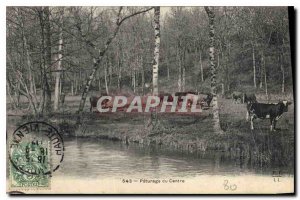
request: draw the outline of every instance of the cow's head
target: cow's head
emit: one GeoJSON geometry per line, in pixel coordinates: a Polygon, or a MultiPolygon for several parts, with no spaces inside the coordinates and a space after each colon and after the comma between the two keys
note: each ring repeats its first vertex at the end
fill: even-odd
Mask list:
{"type": "Polygon", "coordinates": [[[277,104],[279,104],[282,111],[284,112],[288,112],[288,105],[291,105],[293,103],[286,101],[281,101],[277,104]]]}

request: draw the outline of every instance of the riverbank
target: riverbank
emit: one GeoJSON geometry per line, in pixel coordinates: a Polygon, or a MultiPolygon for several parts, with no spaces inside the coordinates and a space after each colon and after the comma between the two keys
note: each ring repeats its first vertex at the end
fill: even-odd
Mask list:
{"type": "MultiPolygon", "coordinates": [[[[175,151],[179,151],[197,154],[204,153],[211,150],[223,152],[225,156],[234,159],[238,158],[242,160],[244,165],[270,166],[276,164],[278,167],[283,166],[288,166],[292,167],[294,163],[294,109],[293,104],[289,109],[277,123],[278,130],[275,132],[270,132],[269,127],[269,120],[256,120],[254,132],[250,130],[250,124],[245,120],[246,106],[243,104],[235,104],[232,100],[224,99],[220,99],[219,103],[220,109],[220,116],[221,126],[224,131],[224,135],[216,135],[212,129],[212,122],[211,109],[205,110],[200,114],[186,115],[182,115],[167,113],[159,114],[157,123],[150,124],[150,114],[124,113],[96,113],[84,112],[81,118],[81,124],[76,123],[78,115],[71,113],[67,110],[61,113],[53,113],[45,117],[36,119],[40,121],[45,121],[56,126],[63,137],[82,137],[97,138],[120,141],[128,145],[132,143],[137,143],[143,145],[154,145],[167,147],[175,151]]],[[[32,116],[24,116],[16,124],[21,124],[33,120],[32,116]]]]}

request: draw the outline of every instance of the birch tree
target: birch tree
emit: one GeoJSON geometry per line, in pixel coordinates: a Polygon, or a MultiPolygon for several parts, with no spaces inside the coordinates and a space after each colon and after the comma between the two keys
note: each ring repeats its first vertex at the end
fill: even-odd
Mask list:
{"type": "Polygon", "coordinates": [[[155,40],[154,56],[153,63],[153,95],[157,96],[158,94],[158,77],[159,59],[160,39],[160,7],[154,7],[154,22],[155,40]]]}
{"type": "Polygon", "coordinates": [[[215,15],[212,7],[205,7],[205,9],[209,19],[209,50],[211,78],[211,93],[213,97],[212,102],[213,121],[214,125],[214,131],[217,133],[222,134],[223,132],[221,129],[220,125],[219,112],[217,97],[216,92],[216,77],[215,58],[215,32],[214,21],[215,15]]]}
{"type": "Polygon", "coordinates": [[[54,94],[54,109],[55,111],[58,110],[59,104],[60,90],[61,78],[62,62],[63,38],[63,33],[62,29],[63,25],[63,18],[64,8],[62,8],[60,15],[60,22],[61,26],[59,28],[59,41],[58,50],[58,54],[56,62],[57,62],[56,65],[57,66],[56,71],[55,91],[54,94]]]}
{"type": "Polygon", "coordinates": [[[152,7],[141,10],[128,15],[122,18],[121,15],[123,8],[124,7],[119,7],[117,15],[115,21],[115,27],[102,48],[97,47],[96,45],[92,43],[92,41],[86,39],[81,30],[79,26],[77,26],[78,31],[81,33],[81,38],[88,48],[91,48],[95,53],[96,51],[97,56],[93,58],[93,67],[92,71],[88,77],[88,78],[84,87],[80,103],[78,110],[78,113],[82,113],[90,87],[97,71],[99,69],[100,65],[101,62],[110,45],[116,36],[123,22],[130,18],[134,16],[142,13],[147,12],[152,9],[154,9],[152,7]]]}

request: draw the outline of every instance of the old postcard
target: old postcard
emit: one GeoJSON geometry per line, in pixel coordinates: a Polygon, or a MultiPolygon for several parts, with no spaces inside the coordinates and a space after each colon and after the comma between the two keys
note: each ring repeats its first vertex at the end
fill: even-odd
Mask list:
{"type": "Polygon", "coordinates": [[[295,64],[293,59],[294,27],[294,7],[214,7],[210,6],[198,7],[89,7],[85,6],[71,7],[25,7],[11,6],[6,8],[6,105],[7,193],[12,194],[287,194],[294,193],[295,125],[293,75],[295,64]]]}

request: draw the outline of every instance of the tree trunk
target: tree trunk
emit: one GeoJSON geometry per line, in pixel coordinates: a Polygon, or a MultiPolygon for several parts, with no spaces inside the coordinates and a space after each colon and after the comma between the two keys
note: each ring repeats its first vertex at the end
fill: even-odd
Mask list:
{"type": "Polygon", "coordinates": [[[265,91],[266,96],[268,97],[268,92],[267,77],[266,67],[265,63],[264,54],[262,54],[262,63],[264,71],[264,77],[265,91]]]}
{"type": "Polygon", "coordinates": [[[51,64],[51,37],[50,16],[50,12],[49,7],[42,7],[40,11],[39,12],[39,16],[41,29],[42,47],[42,57],[43,63],[42,61],[41,78],[41,84],[42,88],[41,93],[41,100],[38,113],[43,113],[45,108],[46,113],[51,111],[51,92],[49,82],[48,82],[50,78],[48,72],[50,68],[51,64]]]}
{"type": "Polygon", "coordinates": [[[135,72],[136,88],[139,86],[139,74],[137,70],[135,72]]]}
{"type": "Polygon", "coordinates": [[[145,92],[145,87],[144,89],[145,85],[145,77],[144,66],[143,57],[141,57],[141,70],[142,68],[141,75],[141,81],[142,93],[144,96],[145,92]]]}
{"type": "Polygon", "coordinates": [[[55,84],[54,101],[54,111],[58,110],[59,106],[59,98],[61,93],[62,87],[61,78],[62,60],[63,40],[63,7],[62,9],[60,19],[59,36],[58,54],[56,64],[57,68],[56,69],[56,79],[55,84]]]}
{"type": "Polygon", "coordinates": [[[57,69],[56,67],[57,72],[55,72],[56,75],[55,80],[54,95],[54,111],[57,111],[58,109],[59,98],[60,90],[60,70],[61,70],[60,66],[61,68],[60,64],[57,63],[59,62],[58,59],[59,59],[58,57],[56,62],[57,66],[57,69]]]}
{"type": "Polygon", "coordinates": [[[227,90],[230,91],[230,87],[231,83],[230,74],[229,68],[231,60],[230,58],[232,57],[230,57],[231,53],[230,50],[231,44],[232,43],[228,42],[228,49],[226,59],[226,67],[225,65],[226,73],[226,78],[227,90]]]}
{"type": "MultiPolygon", "coordinates": [[[[223,52],[222,43],[220,40],[219,45],[218,58],[217,68],[220,70],[223,70],[224,73],[225,68],[224,63],[227,64],[224,62],[220,62],[223,61],[224,56],[223,52]]],[[[222,77],[221,80],[222,88],[223,86],[222,90],[224,87],[224,93],[225,95],[225,86],[227,86],[227,89],[226,90],[229,91],[228,85],[226,85],[226,80],[225,82],[226,76],[225,79],[223,75],[222,77]]]]}
{"type": "Polygon", "coordinates": [[[224,98],[225,90],[224,85],[225,84],[221,83],[222,95],[224,98]]]}
{"type": "Polygon", "coordinates": [[[280,68],[282,73],[282,77],[281,92],[284,93],[285,93],[285,72],[283,62],[283,58],[284,60],[283,54],[280,54],[279,57],[280,68]]]}
{"type": "Polygon", "coordinates": [[[74,95],[77,95],[78,93],[78,82],[77,78],[78,80],[77,73],[74,73],[74,78],[73,76],[74,80],[73,79],[74,83],[74,95]]]}
{"type": "Polygon", "coordinates": [[[199,60],[200,68],[201,78],[201,82],[204,82],[203,68],[202,59],[202,53],[200,49],[199,53],[200,59],[199,60]]]}
{"type": "Polygon", "coordinates": [[[108,64],[109,78],[109,87],[111,87],[112,81],[112,64],[110,60],[109,60],[108,64]]]}
{"type": "Polygon", "coordinates": [[[182,71],[182,91],[185,91],[185,80],[186,82],[185,77],[185,66],[183,66],[182,71]]]}
{"type": "Polygon", "coordinates": [[[186,85],[185,81],[186,83],[185,74],[185,52],[186,54],[185,50],[186,49],[184,49],[182,57],[182,63],[181,61],[182,65],[182,91],[185,91],[185,83],[186,85]]]}
{"type": "Polygon", "coordinates": [[[6,82],[7,89],[7,93],[10,99],[11,108],[14,110],[16,110],[17,107],[16,102],[13,98],[11,94],[11,89],[9,84],[7,80],[6,82]]]}
{"type": "Polygon", "coordinates": [[[108,66],[106,65],[108,65],[106,61],[105,68],[105,72],[104,76],[105,82],[105,87],[107,95],[109,95],[108,82],[107,78],[108,74],[107,72],[108,70],[107,71],[108,66]]]}
{"type": "Polygon", "coordinates": [[[214,125],[214,131],[217,133],[222,134],[223,132],[221,129],[220,125],[219,112],[217,97],[216,92],[216,78],[215,59],[215,49],[214,45],[215,39],[215,34],[214,19],[215,15],[211,8],[206,6],[205,9],[209,18],[209,34],[210,38],[209,43],[209,51],[210,61],[211,81],[211,93],[213,97],[212,102],[213,121],[214,125]]]}
{"type": "Polygon", "coordinates": [[[180,45],[178,45],[177,48],[176,55],[179,68],[177,69],[179,69],[178,76],[179,74],[178,79],[178,91],[181,92],[182,90],[182,67],[180,55],[180,45]]]}
{"type": "Polygon", "coordinates": [[[29,52],[29,47],[27,41],[27,39],[25,33],[25,25],[26,27],[24,20],[24,14],[21,9],[17,9],[17,13],[20,17],[21,15],[20,25],[21,23],[21,30],[23,42],[23,51],[25,55],[22,55],[25,57],[27,66],[28,77],[29,87],[29,91],[32,96],[34,100],[35,104],[37,104],[36,94],[35,89],[35,84],[33,70],[32,71],[33,66],[31,60],[31,58],[29,52]]]}
{"type": "Polygon", "coordinates": [[[131,67],[130,70],[130,85],[133,89],[133,71],[131,67]]]}
{"type": "Polygon", "coordinates": [[[34,75],[34,73],[32,77],[33,86],[33,90],[35,97],[37,93],[36,84],[36,80],[34,75]]]}
{"type": "Polygon", "coordinates": [[[160,7],[154,7],[154,20],[155,38],[155,45],[154,52],[153,69],[153,95],[158,95],[158,77],[159,59],[160,41],[160,7]]]}
{"type": "Polygon", "coordinates": [[[220,58],[219,53],[218,51],[217,60],[217,68],[219,68],[220,64],[220,58]]]}
{"type": "Polygon", "coordinates": [[[134,94],[136,90],[136,72],[137,71],[133,70],[132,77],[133,90],[134,94]]]}
{"type": "Polygon", "coordinates": [[[255,52],[255,45],[253,41],[252,44],[252,55],[253,69],[253,79],[254,87],[257,88],[256,79],[256,67],[255,52]]]}
{"type": "Polygon", "coordinates": [[[99,76],[98,83],[98,90],[101,95],[101,78],[99,76]]]}
{"type": "Polygon", "coordinates": [[[51,56],[52,58],[51,51],[51,35],[50,16],[50,11],[49,7],[45,7],[45,25],[46,47],[45,45],[46,51],[46,55],[47,67],[45,70],[45,75],[44,73],[45,81],[46,96],[45,107],[47,112],[49,113],[51,110],[51,91],[49,83],[50,77],[49,71],[51,67],[52,61],[51,56]]]}
{"type": "Polygon", "coordinates": [[[27,40],[25,34],[24,14],[21,9],[17,9],[17,15],[21,17],[20,23],[21,25],[21,30],[23,42],[23,46],[26,58],[27,69],[28,73],[28,81],[30,85],[29,90],[33,95],[34,92],[34,88],[32,78],[33,77],[32,72],[32,68],[31,59],[29,53],[29,48],[27,42],[27,40]]]}
{"type": "MultiPolygon", "coordinates": [[[[59,96],[63,93],[63,81],[64,77],[63,76],[63,72],[61,72],[61,74],[59,84],[59,96]]],[[[55,77],[56,79],[56,76],[55,77]]],[[[61,97],[59,97],[59,98],[60,98],[61,97]]]]}
{"type": "Polygon", "coordinates": [[[27,42],[27,40],[24,34],[23,36],[24,48],[26,55],[27,64],[28,70],[28,80],[30,85],[29,90],[31,94],[32,94],[36,93],[34,91],[34,81],[32,72],[32,68],[31,59],[29,53],[27,42]]]}
{"type": "Polygon", "coordinates": [[[16,100],[16,107],[19,107],[20,103],[20,82],[17,82],[15,91],[15,95],[14,93],[16,100]]]}
{"type": "MultiPolygon", "coordinates": [[[[154,7],[154,28],[155,38],[153,58],[152,75],[152,95],[154,96],[158,96],[158,75],[159,63],[159,59],[160,53],[159,55],[160,47],[160,7],[154,7]]],[[[158,121],[157,111],[155,107],[154,113],[152,110],[151,112],[151,116],[147,124],[147,127],[150,127],[151,129],[155,127],[158,121]]]]}
{"type": "Polygon", "coordinates": [[[121,72],[121,59],[119,55],[118,60],[118,76],[117,85],[119,86],[117,86],[120,91],[121,88],[121,76],[122,78],[121,74],[122,70],[121,72]]]}
{"type": "Polygon", "coordinates": [[[79,73],[79,79],[77,81],[78,87],[78,91],[81,91],[81,88],[84,83],[84,81],[82,79],[82,72],[80,68],[79,73]]]}
{"type": "Polygon", "coordinates": [[[31,108],[34,115],[37,115],[38,113],[37,108],[36,110],[36,105],[37,105],[35,101],[34,103],[34,99],[33,96],[30,92],[27,86],[26,81],[24,78],[23,74],[19,71],[16,71],[15,73],[17,76],[18,81],[24,90],[20,88],[19,92],[23,95],[27,97],[29,104],[29,108],[31,108]]]}
{"type": "Polygon", "coordinates": [[[167,67],[167,79],[169,82],[170,78],[170,69],[169,64],[167,59],[167,63],[166,61],[167,65],[166,63],[167,67]]]}
{"type": "Polygon", "coordinates": [[[262,50],[261,57],[260,72],[260,83],[259,88],[262,89],[263,88],[264,76],[264,68],[263,63],[264,61],[263,52],[262,50]]]}
{"type": "Polygon", "coordinates": [[[229,66],[228,68],[229,63],[229,59],[228,54],[227,54],[224,59],[225,60],[224,63],[225,80],[226,88],[227,86],[227,91],[230,91],[230,85],[229,72],[229,68],[228,70],[229,66]]]}
{"type": "Polygon", "coordinates": [[[260,74],[260,81],[259,88],[262,89],[263,87],[263,83],[264,75],[263,70],[261,65],[260,74]]]}
{"type": "Polygon", "coordinates": [[[75,81],[71,80],[71,96],[74,96],[74,82],[75,81]]]}
{"type": "Polygon", "coordinates": [[[99,70],[98,75],[98,80],[97,78],[98,82],[98,89],[100,96],[101,94],[101,74],[99,70]]]}
{"type": "Polygon", "coordinates": [[[260,83],[259,88],[262,89],[264,80],[265,73],[264,58],[264,53],[265,52],[261,51],[261,60],[260,75],[260,83]]]}

